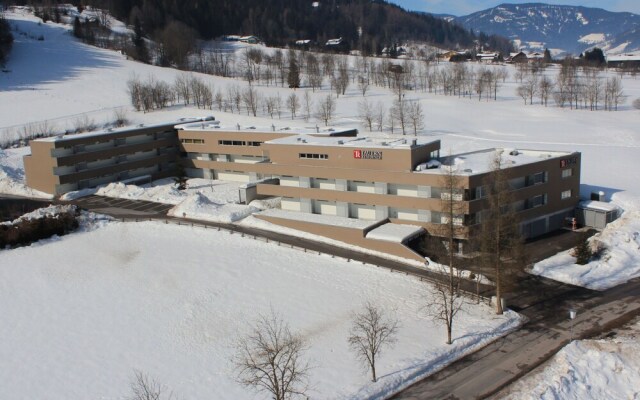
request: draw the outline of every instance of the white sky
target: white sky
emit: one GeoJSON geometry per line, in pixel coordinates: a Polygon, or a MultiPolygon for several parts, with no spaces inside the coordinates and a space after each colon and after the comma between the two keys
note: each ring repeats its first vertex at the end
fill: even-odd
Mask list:
{"type": "MultiPolygon", "coordinates": [[[[500,4],[507,3],[521,4],[535,2],[531,0],[389,0],[409,10],[423,11],[440,14],[441,13],[457,15],[466,15],[478,11],[494,7],[500,4]]],[[[542,2],[549,4],[566,5],[572,5],[590,7],[603,8],[610,11],[626,11],[640,14],[640,1],[636,0],[547,0],[542,2]]]]}

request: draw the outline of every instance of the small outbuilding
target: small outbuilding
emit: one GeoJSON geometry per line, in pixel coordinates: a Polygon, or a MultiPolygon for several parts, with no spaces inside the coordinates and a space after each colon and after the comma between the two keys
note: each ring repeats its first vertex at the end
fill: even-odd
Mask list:
{"type": "Polygon", "coordinates": [[[618,217],[620,211],[618,207],[610,203],[592,200],[588,200],[580,202],[576,210],[576,218],[579,225],[590,227],[597,229],[604,229],[608,223],[615,221],[618,217]]]}

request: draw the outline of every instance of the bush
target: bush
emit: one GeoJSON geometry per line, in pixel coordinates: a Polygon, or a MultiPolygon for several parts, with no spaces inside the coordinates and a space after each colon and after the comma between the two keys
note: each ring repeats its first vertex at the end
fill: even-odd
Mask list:
{"type": "Polygon", "coordinates": [[[588,263],[593,256],[593,252],[589,243],[588,239],[582,239],[578,244],[573,250],[573,256],[576,257],[576,264],[580,265],[584,265],[588,263]]]}

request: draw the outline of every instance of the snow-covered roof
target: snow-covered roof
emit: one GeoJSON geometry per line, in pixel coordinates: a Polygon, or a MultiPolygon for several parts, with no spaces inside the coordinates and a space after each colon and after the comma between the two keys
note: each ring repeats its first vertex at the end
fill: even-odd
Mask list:
{"type": "Polygon", "coordinates": [[[267,141],[268,144],[295,145],[320,146],[348,147],[365,148],[376,148],[385,149],[389,148],[396,149],[409,149],[413,146],[420,146],[429,144],[435,142],[430,140],[375,137],[320,137],[305,135],[296,135],[267,141]]]}
{"type": "Polygon", "coordinates": [[[219,121],[202,121],[198,122],[176,125],[175,129],[187,131],[230,131],[262,133],[271,133],[275,132],[282,133],[286,133],[294,136],[301,135],[328,136],[332,136],[357,132],[355,129],[346,128],[318,127],[300,127],[278,126],[273,125],[267,126],[242,125],[238,124],[234,125],[221,125],[219,121]]]}
{"type": "Polygon", "coordinates": [[[315,214],[277,209],[270,209],[259,213],[256,215],[261,215],[297,221],[313,223],[323,225],[328,225],[336,227],[340,227],[364,230],[375,225],[379,224],[379,221],[373,221],[327,215],[315,214]]]}
{"type": "Polygon", "coordinates": [[[592,200],[587,200],[579,202],[579,207],[584,209],[588,209],[606,212],[610,212],[618,210],[617,206],[613,204],[605,202],[592,200]]]}
{"type": "Polygon", "coordinates": [[[181,118],[177,121],[153,124],[142,124],[135,126],[130,126],[119,128],[115,128],[90,132],[56,136],[45,138],[37,139],[37,141],[48,142],[58,142],[70,140],[74,140],[83,138],[94,137],[105,135],[110,135],[120,133],[126,133],[137,129],[156,128],[160,128],[186,122],[203,121],[211,117],[199,118],[195,117],[193,118],[181,118]]]}
{"type": "Polygon", "coordinates": [[[635,61],[640,61],[640,54],[621,54],[619,55],[615,55],[607,56],[607,61],[610,62],[614,62],[635,61]]]}
{"type": "Polygon", "coordinates": [[[339,38],[335,39],[330,39],[326,42],[326,46],[337,45],[341,44],[342,42],[342,38],[339,38]]]}
{"type": "Polygon", "coordinates": [[[397,243],[402,243],[424,232],[424,228],[416,225],[406,225],[400,224],[388,223],[375,228],[367,233],[366,238],[397,243]]]}
{"type": "Polygon", "coordinates": [[[451,155],[440,159],[442,165],[437,168],[425,169],[415,172],[420,173],[430,173],[441,174],[453,168],[458,175],[473,175],[490,172],[492,168],[491,164],[497,152],[501,152],[503,163],[502,168],[508,168],[538,162],[545,159],[567,156],[573,152],[527,150],[499,148],[493,148],[466,153],[451,155]]]}

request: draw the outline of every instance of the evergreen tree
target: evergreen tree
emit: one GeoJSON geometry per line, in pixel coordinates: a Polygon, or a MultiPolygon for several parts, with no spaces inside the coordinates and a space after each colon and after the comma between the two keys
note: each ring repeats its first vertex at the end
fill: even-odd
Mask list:
{"type": "Polygon", "coordinates": [[[287,80],[289,88],[300,88],[300,77],[299,68],[296,59],[295,53],[291,50],[288,55],[289,63],[289,68],[287,80]]]}
{"type": "Polygon", "coordinates": [[[182,191],[187,189],[187,184],[188,178],[186,174],[185,168],[181,162],[177,161],[176,166],[176,175],[174,178],[174,182],[176,185],[178,190],[182,191]]]}
{"type": "Polygon", "coordinates": [[[545,48],[543,55],[543,61],[546,63],[551,63],[552,61],[551,53],[550,52],[548,48],[545,48]]]}
{"type": "Polygon", "coordinates": [[[73,35],[77,38],[82,39],[83,37],[83,31],[82,24],[78,16],[74,19],[73,30],[73,35]]]}
{"type": "Polygon", "coordinates": [[[593,255],[593,253],[590,246],[587,237],[586,239],[581,240],[574,249],[573,254],[576,258],[576,264],[583,265],[588,264],[593,255]]]}
{"type": "Polygon", "coordinates": [[[132,40],[135,47],[135,58],[140,61],[145,63],[149,63],[149,56],[146,45],[143,35],[140,19],[136,16],[134,20],[134,36],[132,40]]]}
{"type": "Polygon", "coordinates": [[[585,51],[584,54],[584,61],[590,64],[599,65],[601,65],[605,63],[605,57],[603,52],[600,48],[596,47],[589,51],[585,51]]]}

